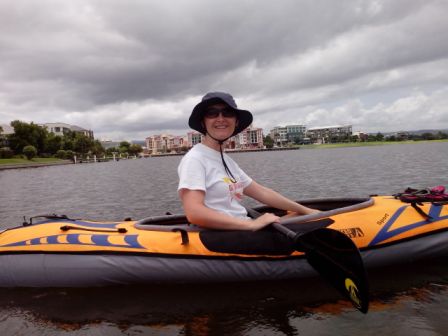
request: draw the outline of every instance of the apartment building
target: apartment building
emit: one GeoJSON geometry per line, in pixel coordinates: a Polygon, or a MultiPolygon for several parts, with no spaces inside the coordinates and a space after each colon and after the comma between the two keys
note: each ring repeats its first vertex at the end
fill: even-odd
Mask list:
{"type": "Polygon", "coordinates": [[[274,145],[280,147],[285,145],[299,142],[303,141],[306,137],[306,125],[295,125],[277,126],[270,130],[269,134],[271,138],[274,141],[274,145]]]}
{"type": "Polygon", "coordinates": [[[180,136],[176,136],[165,134],[155,135],[150,136],[145,139],[146,147],[149,154],[167,153],[178,152],[182,151],[186,147],[188,142],[186,137],[180,136]]]}
{"type": "Polygon", "coordinates": [[[352,135],[352,125],[345,125],[341,126],[333,126],[310,128],[307,132],[307,136],[312,140],[310,142],[323,144],[324,143],[329,143],[336,142],[350,138],[352,135]]]}
{"type": "Polygon", "coordinates": [[[244,150],[251,149],[260,149],[264,148],[263,137],[263,132],[262,128],[256,128],[251,125],[240,133],[233,137],[229,139],[229,142],[227,148],[244,150]]]}
{"type": "MultiPolygon", "coordinates": [[[[204,135],[196,131],[189,131],[186,136],[160,135],[154,135],[150,136],[145,139],[146,147],[149,154],[183,152],[187,149],[203,141],[204,135]]],[[[239,150],[240,149],[257,149],[264,148],[263,139],[263,129],[250,126],[240,133],[226,141],[223,148],[239,150]]]]}
{"type": "Polygon", "coordinates": [[[45,128],[50,132],[55,134],[56,135],[62,136],[66,133],[70,131],[82,134],[92,139],[94,138],[94,135],[92,130],[88,130],[78,126],[64,123],[46,123],[41,125],[39,125],[45,128]]]}
{"type": "Polygon", "coordinates": [[[186,146],[189,148],[190,148],[198,143],[201,143],[204,137],[204,135],[196,131],[192,131],[187,133],[187,142],[186,146]]]}

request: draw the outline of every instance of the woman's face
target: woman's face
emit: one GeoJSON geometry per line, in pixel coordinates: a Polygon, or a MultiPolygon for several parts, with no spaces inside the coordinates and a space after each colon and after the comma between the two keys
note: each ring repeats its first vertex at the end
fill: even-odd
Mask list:
{"type": "Polygon", "coordinates": [[[204,114],[203,122],[206,129],[209,134],[214,138],[220,140],[226,139],[232,135],[234,131],[237,124],[237,120],[235,112],[229,107],[225,104],[218,104],[210,105],[206,110],[204,114]]]}

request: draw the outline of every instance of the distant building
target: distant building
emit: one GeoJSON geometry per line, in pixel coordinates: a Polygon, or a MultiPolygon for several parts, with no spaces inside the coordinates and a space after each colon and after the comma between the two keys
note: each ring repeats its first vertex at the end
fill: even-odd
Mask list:
{"type": "Polygon", "coordinates": [[[187,133],[187,147],[190,148],[197,144],[197,143],[201,143],[204,137],[204,135],[196,131],[191,131],[187,133]]]}
{"type": "Polygon", "coordinates": [[[147,149],[149,154],[171,153],[176,152],[174,153],[180,152],[187,147],[187,141],[186,137],[180,136],[176,136],[164,134],[154,135],[150,136],[145,139],[147,149]]]}
{"type": "Polygon", "coordinates": [[[228,142],[227,148],[243,150],[250,149],[259,149],[264,148],[263,139],[263,132],[262,128],[256,128],[252,126],[249,126],[241,132],[233,137],[230,138],[228,142]]]}
{"type": "Polygon", "coordinates": [[[352,136],[352,125],[346,125],[344,126],[332,126],[311,128],[307,130],[307,135],[311,140],[312,143],[331,143],[338,142],[342,140],[346,140],[352,136]]]}
{"type": "Polygon", "coordinates": [[[368,137],[368,134],[366,133],[362,133],[364,132],[356,131],[358,132],[353,132],[353,137],[356,137],[357,141],[367,141],[368,137]]]}
{"type": "MultiPolygon", "coordinates": [[[[163,134],[153,135],[150,136],[145,139],[147,152],[150,154],[171,153],[179,153],[183,152],[197,144],[203,142],[204,135],[196,131],[189,131],[186,136],[176,136],[163,134]]],[[[257,149],[264,148],[263,139],[263,130],[260,128],[255,128],[249,125],[249,127],[226,141],[223,147],[229,149],[257,149]]]]}
{"type": "Polygon", "coordinates": [[[274,146],[281,147],[287,144],[288,142],[287,131],[286,127],[280,126],[276,126],[272,129],[271,129],[269,134],[272,140],[273,140],[274,146]]]}
{"type": "Polygon", "coordinates": [[[287,125],[285,126],[277,126],[270,130],[269,134],[273,141],[275,146],[280,147],[288,144],[297,143],[302,143],[306,137],[306,126],[302,125],[287,125]]]}
{"type": "Polygon", "coordinates": [[[94,135],[92,130],[88,130],[78,126],[64,123],[46,123],[41,125],[39,125],[45,128],[50,132],[56,135],[62,136],[70,131],[73,132],[82,134],[92,139],[94,138],[94,135]]]}
{"type": "Polygon", "coordinates": [[[396,133],[396,139],[402,141],[408,140],[410,137],[410,133],[405,131],[401,131],[396,133]]]}
{"type": "Polygon", "coordinates": [[[116,141],[106,140],[102,140],[104,141],[100,141],[101,145],[106,149],[113,148],[118,148],[121,142],[122,141],[116,141]]]}

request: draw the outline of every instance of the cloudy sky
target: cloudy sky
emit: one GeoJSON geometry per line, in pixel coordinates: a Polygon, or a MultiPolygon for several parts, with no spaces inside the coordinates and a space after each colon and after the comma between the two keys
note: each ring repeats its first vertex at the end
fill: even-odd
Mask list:
{"type": "Polygon", "coordinates": [[[435,128],[448,128],[448,1],[444,0],[292,0],[45,0],[0,0],[0,125],[17,119],[28,122],[65,122],[94,130],[95,138],[117,140],[142,140],[147,136],[158,133],[184,134],[188,131],[187,120],[193,107],[207,91],[226,91],[233,94],[239,106],[252,111],[255,119],[254,125],[268,130],[276,125],[304,124],[310,127],[352,124],[354,131],[372,132],[435,128]]]}

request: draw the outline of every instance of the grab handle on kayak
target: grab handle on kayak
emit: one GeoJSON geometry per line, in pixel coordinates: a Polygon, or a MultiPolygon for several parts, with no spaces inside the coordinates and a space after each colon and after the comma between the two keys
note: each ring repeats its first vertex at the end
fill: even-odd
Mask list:
{"type": "Polygon", "coordinates": [[[33,219],[40,218],[42,218],[52,220],[62,220],[73,221],[77,220],[75,219],[70,218],[65,215],[51,214],[43,214],[45,215],[40,215],[34,216],[29,218],[29,222],[27,221],[25,215],[24,218],[23,226],[29,226],[33,224],[33,219]]]}
{"type": "Polygon", "coordinates": [[[126,228],[110,229],[106,229],[90,228],[75,226],[68,225],[64,225],[59,228],[63,231],[67,231],[72,229],[75,230],[79,230],[95,232],[110,232],[127,233],[127,229],[126,228]]]}
{"type": "Polygon", "coordinates": [[[182,241],[181,245],[188,245],[189,243],[189,239],[188,232],[185,230],[179,228],[175,228],[171,231],[174,232],[179,232],[181,233],[181,237],[182,241]]]}

